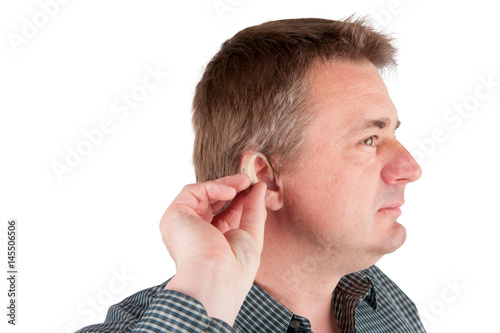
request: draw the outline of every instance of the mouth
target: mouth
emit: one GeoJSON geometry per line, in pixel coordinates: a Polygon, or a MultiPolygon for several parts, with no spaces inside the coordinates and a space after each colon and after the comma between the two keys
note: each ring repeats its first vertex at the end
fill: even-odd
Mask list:
{"type": "Polygon", "coordinates": [[[387,208],[382,208],[377,211],[378,214],[389,216],[400,216],[402,213],[400,208],[398,207],[389,207],[387,208]]]}
{"type": "Polygon", "coordinates": [[[382,215],[389,216],[400,216],[402,213],[400,208],[404,203],[404,201],[397,201],[399,202],[394,202],[386,205],[378,210],[377,213],[382,215]]]}

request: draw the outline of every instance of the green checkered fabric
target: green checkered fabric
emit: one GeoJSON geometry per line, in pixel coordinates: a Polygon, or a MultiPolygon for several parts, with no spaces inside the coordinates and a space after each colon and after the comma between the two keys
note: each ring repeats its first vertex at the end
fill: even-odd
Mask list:
{"type": "MultiPolygon", "coordinates": [[[[178,292],[164,290],[167,281],[162,284],[139,292],[110,307],[104,323],[89,326],[82,329],[76,333],[123,333],[127,332],[142,333],[181,332],[257,332],[268,333],[273,332],[294,333],[311,332],[311,325],[308,319],[292,313],[258,286],[253,285],[242,306],[233,327],[222,321],[208,316],[202,304],[191,297],[178,292]]],[[[332,304],[341,332],[374,333],[418,333],[425,332],[414,303],[375,265],[365,270],[344,276],[340,281],[332,294],[332,304]]]]}

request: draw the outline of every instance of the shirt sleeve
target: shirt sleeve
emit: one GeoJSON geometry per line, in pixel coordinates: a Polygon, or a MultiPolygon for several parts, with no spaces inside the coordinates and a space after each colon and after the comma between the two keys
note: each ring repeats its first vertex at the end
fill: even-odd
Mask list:
{"type": "Polygon", "coordinates": [[[181,333],[201,332],[234,333],[238,332],[224,321],[214,318],[209,317],[205,309],[201,303],[195,299],[189,296],[175,291],[167,290],[157,287],[139,292],[127,298],[121,302],[110,307],[104,323],[88,326],[75,333],[152,333],[177,332],[181,333]]]}

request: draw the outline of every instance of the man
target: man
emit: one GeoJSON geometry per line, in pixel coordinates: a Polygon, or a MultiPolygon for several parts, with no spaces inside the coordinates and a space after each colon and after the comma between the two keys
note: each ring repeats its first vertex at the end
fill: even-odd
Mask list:
{"type": "Polygon", "coordinates": [[[404,227],[397,222],[404,199],[404,186],[420,177],[421,169],[409,153],[396,139],[394,133],[399,124],[397,113],[378,71],[395,66],[395,50],[388,37],[375,32],[361,20],[332,21],[321,19],[297,19],[269,22],[243,30],[224,43],[218,54],[212,59],[196,89],[193,119],[195,131],[194,163],[198,183],[186,186],[165,212],[160,225],[164,242],[177,267],[176,275],[161,285],[137,293],[110,308],[105,323],[84,328],[80,332],[417,332],[425,332],[414,305],[400,289],[374,265],[382,256],[399,248],[407,238],[404,227]],[[259,181],[251,188],[251,177],[259,181]]]}

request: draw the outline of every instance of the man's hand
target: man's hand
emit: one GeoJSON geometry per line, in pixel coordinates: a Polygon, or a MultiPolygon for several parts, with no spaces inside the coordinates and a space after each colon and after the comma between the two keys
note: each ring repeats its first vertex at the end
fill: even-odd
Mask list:
{"type": "Polygon", "coordinates": [[[223,320],[232,326],[247,294],[251,287],[258,270],[263,243],[264,226],[266,218],[265,197],[266,187],[265,183],[257,183],[247,195],[243,190],[250,186],[250,178],[245,175],[233,175],[209,182],[187,185],[174,200],[163,215],[160,225],[163,241],[177,266],[177,272],[164,289],[179,291],[196,299],[203,304],[209,316],[223,320]],[[233,200],[225,210],[214,216],[228,200],[233,200]]]}

